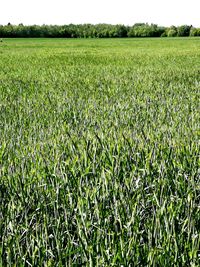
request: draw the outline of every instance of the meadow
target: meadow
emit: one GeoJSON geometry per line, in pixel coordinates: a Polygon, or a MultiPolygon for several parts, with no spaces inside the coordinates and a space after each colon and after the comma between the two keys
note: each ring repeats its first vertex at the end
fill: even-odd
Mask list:
{"type": "Polygon", "coordinates": [[[0,266],[126,266],[191,266],[195,267],[200,265],[200,101],[200,38],[189,38],[130,39],[4,39],[0,47],[0,266]]]}

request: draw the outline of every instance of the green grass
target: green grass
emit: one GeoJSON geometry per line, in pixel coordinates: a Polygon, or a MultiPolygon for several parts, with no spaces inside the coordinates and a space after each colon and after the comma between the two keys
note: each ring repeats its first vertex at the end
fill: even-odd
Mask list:
{"type": "Polygon", "coordinates": [[[6,39],[0,45],[0,217],[0,266],[168,266],[200,266],[200,122],[200,38],[174,38],[172,39],[114,39],[102,40],[26,39],[6,39]]]}

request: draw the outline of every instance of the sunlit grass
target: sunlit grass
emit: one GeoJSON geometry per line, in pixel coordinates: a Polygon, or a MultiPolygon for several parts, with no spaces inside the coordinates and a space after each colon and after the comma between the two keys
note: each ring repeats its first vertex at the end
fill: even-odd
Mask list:
{"type": "Polygon", "coordinates": [[[200,161],[199,157],[200,117],[199,109],[200,75],[200,43],[198,38],[174,39],[73,40],[51,39],[15,39],[5,40],[0,46],[0,207],[0,253],[2,266],[82,266],[151,266],[200,266],[200,161]]]}

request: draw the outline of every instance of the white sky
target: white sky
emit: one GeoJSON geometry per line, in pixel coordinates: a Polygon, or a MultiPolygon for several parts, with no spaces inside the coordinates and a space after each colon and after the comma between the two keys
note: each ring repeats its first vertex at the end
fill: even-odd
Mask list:
{"type": "Polygon", "coordinates": [[[6,24],[9,22],[13,24],[17,24],[22,23],[26,25],[33,24],[59,24],[57,25],[73,23],[75,24],[82,23],[106,23],[131,25],[138,22],[143,22],[154,23],[165,26],[186,24],[200,27],[200,0],[55,0],[0,0],[0,24],[6,24]]]}

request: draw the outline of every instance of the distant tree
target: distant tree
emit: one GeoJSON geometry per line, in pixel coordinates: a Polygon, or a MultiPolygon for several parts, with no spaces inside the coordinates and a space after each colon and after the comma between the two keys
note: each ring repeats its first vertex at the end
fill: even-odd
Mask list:
{"type": "Polygon", "coordinates": [[[128,37],[135,37],[134,27],[130,27],[127,34],[128,37]]]}
{"type": "Polygon", "coordinates": [[[167,36],[170,37],[176,37],[177,35],[177,28],[175,26],[171,26],[167,31],[167,36]]]}
{"type": "Polygon", "coordinates": [[[197,30],[197,29],[192,27],[190,30],[190,36],[197,36],[198,31],[197,30]]]}
{"type": "Polygon", "coordinates": [[[189,36],[190,32],[190,30],[192,27],[193,26],[183,25],[177,28],[177,36],[184,37],[185,36],[189,36]]]}
{"type": "Polygon", "coordinates": [[[68,38],[113,38],[120,37],[118,38],[131,37],[159,37],[170,36],[168,37],[177,36],[200,36],[200,30],[194,28],[190,26],[184,25],[177,28],[174,25],[169,28],[161,27],[155,24],[137,23],[132,26],[127,26],[119,24],[118,25],[104,24],[99,24],[95,25],[89,24],[82,24],[76,25],[72,24],[59,26],[57,25],[40,25],[42,26],[34,25],[26,26],[21,23],[18,25],[12,25],[10,22],[6,25],[0,25],[0,38],[9,37],[48,37],[53,38],[57,37],[68,38]]]}
{"type": "Polygon", "coordinates": [[[123,37],[127,37],[127,33],[128,31],[126,26],[122,25],[116,25],[116,29],[115,27],[117,37],[121,37],[119,38],[123,37]]]}
{"type": "Polygon", "coordinates": [[[195,28],[191,27],[190,32],[190,36],[200,36],[200,28],[195,28]]]}
{"type": "Polygon", "coordinates": [[[200,36],[200,28],[197,28],[191,27],[190,32],[190,36],[200,36]]]}
{"type": "Polygon", "coordinates": [[[135,23],[133,26],[133,27],[144,26],[147,24],[143,23],[135,23]]]}
{"type": "Polygon", "coordinates": [[[167,37],[167,34],[166,29],[161,35],[161,37],[167,37]]]}
{"type": "Polygon", "coordinates": [[[149,24],[138,23],[131,27],[129,28],[128,33],[128,37],[160,37],[165,30],[165,28],[163,27],[159,27],[155,24],[153,24],[149,25],[149,24]]]}

